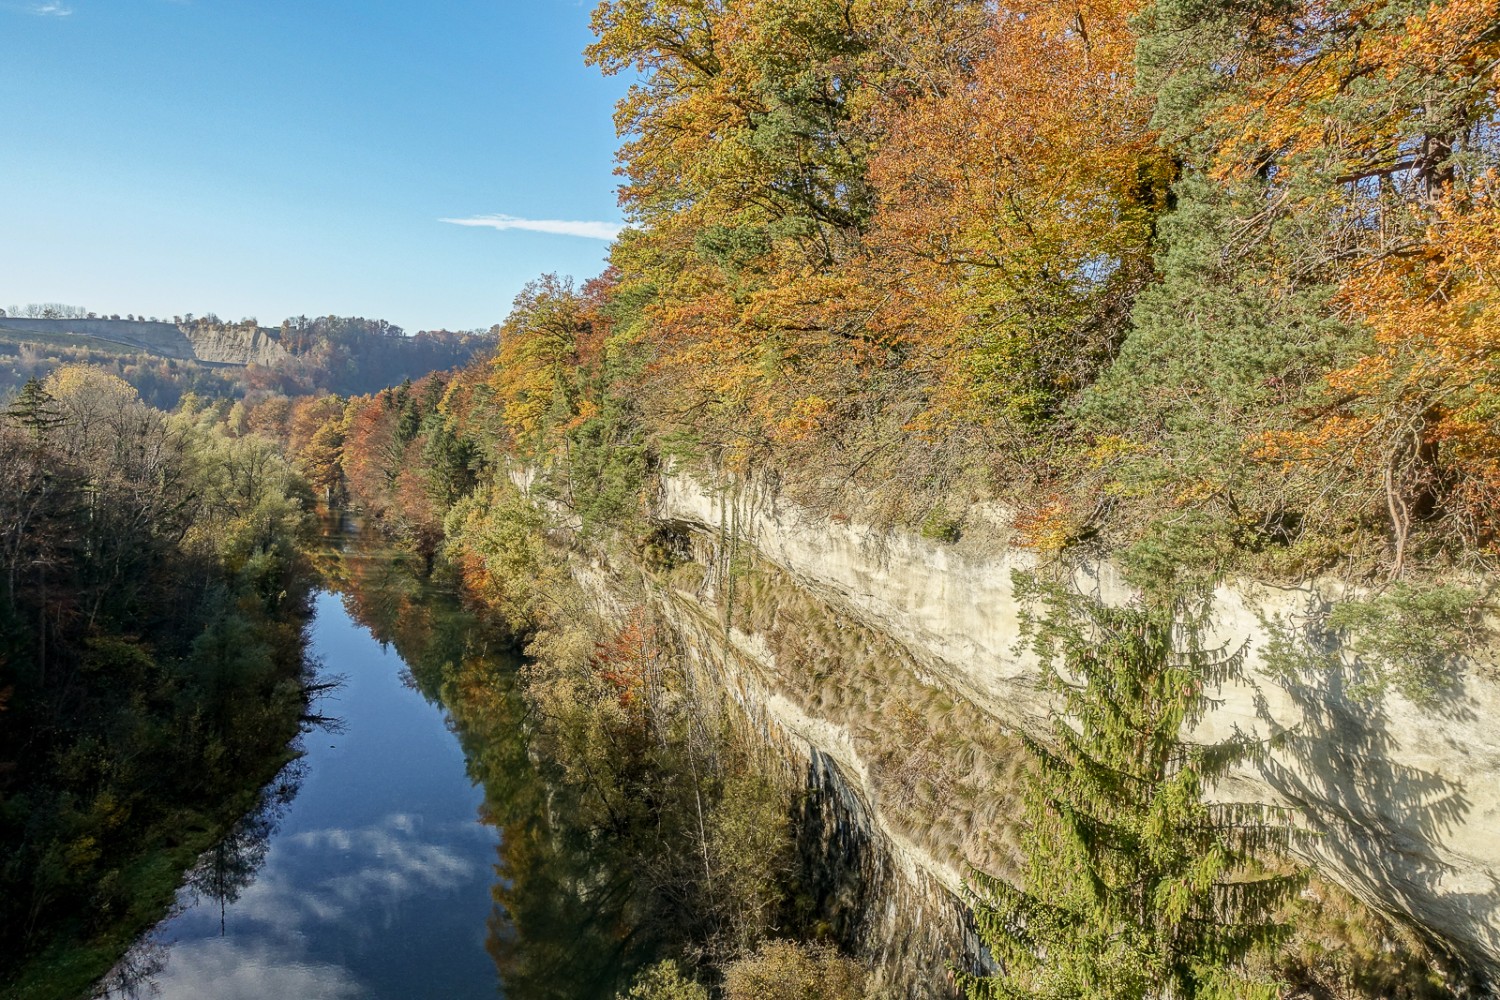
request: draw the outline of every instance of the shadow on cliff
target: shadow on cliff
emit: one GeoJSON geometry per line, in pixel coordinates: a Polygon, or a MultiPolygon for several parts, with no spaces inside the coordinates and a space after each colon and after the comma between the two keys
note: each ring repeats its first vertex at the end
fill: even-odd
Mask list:
{"type": "Polygon", "coordinates": [[[953,996],[947,966],[981,967],[984,955],[967,908],[936,880],[899,856],[900,846],[889,842],[872,825],[868,807],[832,758],[813,747],[806,767],[804,792],[794,817],[798,856],[793,920],[815,936],[828,937],[885,969],[899,970],[900,981],[892,983],[900,996],[916,1000],[934,1000],[953,996]]]}
{"type": "MultiPolygon", "coordinates": [[[[1497,943],[1486,935],[1488,922],[1500,908],[1500,884],[1493,879],[1480,891],[1455,891],[1451,883],[1456,871],[1432,846],[1465,822],[1474,807],[1462,783],[1399,761],[1400,756],[1417,748],[1406,746],[1394,735],[1384,700],[1363,686],[1358,666],[1336,655],[1331,639],[1304,625],[1265,620],[1272,638],[1262,656],[1301,720],[1291,729],[1280,728],[1263,689],[1256,685],[1256,713],[1275,735],[1274,748],[1258,765],[1263,780],[1296,806],[1314,834],[1305,853],[1344,872],[1360,895],[1393,917],[1413,920],[1434,946],[1461,959],[1484,964],[1497,943]]],[[[1473,715],[1455,698],[1432,712],[1431,740],[1443,741],[1442,724],[1473,715]]]]}

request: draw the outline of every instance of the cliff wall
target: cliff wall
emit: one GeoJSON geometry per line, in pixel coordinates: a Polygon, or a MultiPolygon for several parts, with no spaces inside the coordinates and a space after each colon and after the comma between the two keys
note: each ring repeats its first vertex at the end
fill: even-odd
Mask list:
{"type": "MultiPolygon", "coordinates": [[[[1500,693],[1493,652],[1479,650],[1435,708],[1419,706],[1392,692],[1376,700],[1351,691],[1350,678],[1324,660],[1316,671],[1273,670],[1264,653],[1308,622],[1335,594],[1315,585],[1288,590],[1239,583],[1216,591],[1213,626],[1218,640],[1250,646],[1245,680],[1220,692],[1218,708],[1201,725],[1203,738],[1223,737],[1236,728],[1284,738],[1266,760],[1238,772],[1217,791],[1221,798],[1296,805],[1319,834],[1305,850],[1319,869],[1380,909],[1406,916],[1449,940],[1476,961],[1500,968],[1500,693]]],[[[860,627],[888,639],[919,683],[956,692],[1005,727],[1043,733],[1051,710],[1033,654],[1022,648],[1012,570],[1031,568],[1034,559],[1023,550],[956,546],[826,518],[777,498],[736,490],[710,490],[685,475],[665,478],[656,511],[659,521],[696,537],[700,560],[728,560],[739,546],[776,568],[860,627]]],[[[836,763],[870,799],[880,795],[857,748],[858,733],[823,712],[824,694],[803,705],[785,697],[785,679],[763,683],[751,698],[817,753],[836,763]]],[[[961,867],[955,859],[976,854],[972,841],[944,853],[914,841],[886,817],[888,833],[914,867],[954,889],[961,867]]],[[[744,660],[775,672],[775,653],[762,637],[730,627],[726,630],[744,660]]],[[[1079,580],[1108,600],[1123,600],[1129,593],[1108,564],[1084,569],[1079,580]]],[[[994,848],[992,868],[1005,869],[1005,850],[994,848]]],[[[679,589],[670,599],[680,607],[691,595],[679,589]]],[[[997,810],[992,803],[974,823],[997,810]]]]}
{"type": "Polygon", "coordinates": [[[6,317],[0,319],[0,327],[23,334],[37,334],[52,338],[77,338],[81,347],[94,340],[172,359],[236,365],[260,364],[267,365],[289,356],[283,347],[263,328],[245,326],[208,328],[182,327],[170,323],[103,319],[53,319],[6,317]]]}
{"type": "Polygon", "coordinates": [[[218,327],[214,328],[187,328],[187,336],[191,343],[194,355],[199,361],[239,365],[268,365],[291,356],[263,327],[218,327]]]}
{"type": "MultiPolygon", "coordinates": [[[[575,554],[569,561],[571,575],[605,615],[623,619],[643,598],[656,610],[657,642],[669,642],[701,698],[736,705],[755,745],[770,749],[802,791],[796,800],[797,897],[828,936],[875,968],[887,995],[913,1000],[938,1000],[952,996],[947,984],[951,964],[983,968],[989,960],[975,933],[961,893],[962,858],[919,842],[902,820],[905,812],[884,784],[869,730],[843,705],[822,704],[806,682],[810,659],[778,657],[766,635],[722,623],[724,579],[711,571],[668,579],[647,574],[644,591],[635,566],[612,567],[575,554]]],[[[844,664],[839,689],[876,700],[888,712],[913,686],[863,669],[852,662],[844,664]]],[[[715,545],[699,544],[691,567],[706,568],[716,560],[715,545]]],[[[930,807],[918,821],[921,828],[935,825],[930,807]]],[[[954,813],[953,803],[943,803],[942,813],[954,813]]],[[[847,621],[833,627],[855,630],[847,621]]],[[[782,584],[783,595],[796,589],[782,584]]]]}

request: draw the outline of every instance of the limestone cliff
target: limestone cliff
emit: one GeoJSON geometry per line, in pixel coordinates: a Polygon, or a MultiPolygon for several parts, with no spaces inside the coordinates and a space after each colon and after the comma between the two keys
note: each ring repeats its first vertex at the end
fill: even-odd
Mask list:
{"type": "Polygon", "coordinates": [[[223,326],[219,327],[185,327],[195,356],[200,361],[225,364],[246,365],[252,364],[269,365],[289,357],[289,354],[267,329],[251,326],[223,326]]]}
{"type": "MultiPolygon", "coordinates": [[[[1318,868],[1380,909],[1407,916],[1450,941],[1479,963],[1500,968],[1500,691],[1493,654],[1480,652],[1436,709],[1419,707],[1394,693],[1376,701],[1352,694],[1339,671],[1290,674],[1271,670],[1262,654],[1276,638],[1278,621],[1294,626],[1331,595],[1316,586],[1277,590],[1247,583],[1221,587],[1215,594],[1215,629],[1225,643],[1249,642],[1250,661],[1244,682],[1221,692],[1219,706],[1203,723],[1205,737],[1225,736],[1235,728],[1285,735],[1285,742],[1265,762],[1237,773],[1218,790],[1221,797],[1295,804],[1319,834],[1305,850],[1318,868]]],[[[822,517],[775,497],[706,489],[689,477],[666,478],[655,510],[659,523],[694,539],[699,561],[729,560],[736,546],[776,567],[846,621],[839,630],[862,629],[890,645],[890,654],[876,651],[871,639],[852,660],[887,657],[883,684],[909,683],[955,692],[1007,728],[1042,733],[1052,705],[1038,686],[1038,664],[1018,643],[1020,627],[1010,572],[1033,565],[1029,553],[1007,548],[969,549],[822,517]]],[[[714,614],[687,587],[664,595],[686,628],[697,615],[700,647],[730,641],[747,678],[754,663],[762,678],[746,696],[818,754],[838,764],[868,799],[884,794],[867,772],[865,756],[882,753],[857,723],[836,720],[822,693],[799,701],[786,697],[786,669],[765,637],[740,628],[719,629],[729,640],[717,640],[700,623],[714,614]]],[[[956,889],[960,859],[989,851],[995,868],[1005,869],[1005,846],[958,841],[946,854],[933,843],[916,843],[891,809],[878,803],[871,815],[914,868],[956,889]]],[[[1106,599],[1123,599],[1128,592],[1107,563],[1086,570],[1083,579],[1106,599]]],[[[982,766],[969,761],[952,785],[966,799],[995,778],[968,781],[982,766]]],[[[992,802],[960,825],[979,826],[1004,807],[992,802]]]]}
{"type": "Polygon", "coordinates": [[[51,341],[75,342],[80,347],[106,345],[177,360],[199,361],[214,364],[246,365],[253,364],[268,365],[290,356],[269,330],[251,325],[235,326],[180,326],[171,323],[104,319],[51,319],[6,317],[0,320],[0,328],[19,334],[41,335],[51,341]]]}

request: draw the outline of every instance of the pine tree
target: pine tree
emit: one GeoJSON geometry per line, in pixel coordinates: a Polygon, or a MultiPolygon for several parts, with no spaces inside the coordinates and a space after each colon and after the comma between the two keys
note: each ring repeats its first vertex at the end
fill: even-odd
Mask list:
{"type": "Polygon", "coordinates": [[[1026,888],[975,871],[971,888],[979,932],[1001,968],[994,977],[962,976],[960,982],[970,1000],[1031,997],[1140,998],[1274,997],[1277,984],[1246,973],[1244,959],[1258,946],[1274,948],[1286,932],[1270,915],[1301,883],[1301,875],[1256,874],[1258,858],[1283,850],[1292,833],[1285,814],[1262,806],[1208,804],[1203,793],[1230,768],[1262,747],[1244,734],[1207,746],[1185,739],[1208,705],[1208,691],[1238,673],[1244,650],[1206,649],[1180,608],[1110,607],[1056,590],[1042,593],[1048,614],[1031,619],[1032,638],[1062,702],[1049,743],[1025,740],[1036,765],[1027,795],[1026,888]]]}
{"type": "Polygon", "coordinates": [[[32,375],[25,383],[15,399],[6,411],[6,415],[30,431],[38,439],[50,428],[62,422],[63,418],[57,409],[54,398],[44,387],[41,381],[32,375]]]}

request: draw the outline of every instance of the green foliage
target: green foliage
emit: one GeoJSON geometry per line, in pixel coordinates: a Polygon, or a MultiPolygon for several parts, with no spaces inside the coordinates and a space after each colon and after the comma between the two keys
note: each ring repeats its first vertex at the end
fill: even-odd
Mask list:
{"type": "Polygon", "coordinates": [[[1397,583],[1372,597],[1342,601],[1301,618],[1281,615],[1261,617],[1269,638],[1260,655],[1269,671],[1290,681],[1313,681],[1334,674],[1342,676],[1344,689],[1354,699],[1375,702],[1393,688],[1412,702],[1432,711],[1442,708],[1445,696],[1458,684],[1473,653],[1493,637],[1485,618],[1489,602],[1475,590],[1458,584],[1397,583]]]}
{"type": "Polygon", "coordinates": [[[534,628],[547,581],[557,575],[545,551],[544,520],[536,508],[510,484],[498,484],[463,498],[449,511],[444,524],[450,554],[464,564],[466,581],[485,602],[501,613],[519,633],[534,628]]]}
{"type": "Polygon", "coordinates": [[[296,549],[306,522],[304,486],[265,441],[233,441],[185,416],[170,418],[143,405],[128,386],[103,372],[68,368],[53,378],[59,420],[0,427],[0,650],[0,689],[9,693],[0,731],[0,854],[0,978],[22,977],[28,996],[74,995],[100,976],[142,929],[161,917],[193,855],[249,806],[244,797],[284,764],[305,705],[302,625],[307,615],[307,577],[296,549]]]}
{"type": "Polygon", "coordinates": [[[441,414],[430,412],[421,422],[419,435],[423,442],[421,453],[428,490],[434,504],[445,511],[477,486],[475,471],[479,461],[478,450],[473,442],[456,434],[441,414]]]}
{"type": "Polygon", "coordinates": [[[957,542],[961,536],[961,520],[949,513],[946,505],[939,503],[932,508],[924,518],[920,526],[920,534],[925,538],[950,544],[957,542]]]}
{"type": "Polygon", "coordinates": [[[643,519],[645,506],[643,494],[649,464],[649,454],[644,435],[631,406],[619,397],[607,396],[598,412],[580,422],[568,435],[571,446],[567,452],[566,465],[555,470],[553,476],[566,475],[568,504],[578,513],[584,533],[634,527],[643,519]]]}
{"type": "Polygon", "coordinates": [[[696,982],[682,976],[675,961],[666,960],[648,968],[639,974],[628,992],[617,995],[617,1000],[709,1000],[708,990],[696,982]]]}
{"type": "Polygon", "coordinates": [[[1188,174],[1175,188],[1176,208],[1159,223],[1158,282],[1145,288],[1135,301],[1131,329],[1115,361],[1081,400],[1078,413],[1089,426],[1103,433],[1122,434],[1149,447],[1150,460],[1167,465],[1174,481],[1221,477],[1241,461],[1248,432],[1275,422],[1283,406],[1298,399],[1297,392],[1357,345],[1349,330],[1329,313],[1330,288],[1310,282],[1305,288],[1276,280],[1272,248],[1253,244],[1232,255],[1224,252],[1240,231],[1242,206],[1266,197],[1262,190],[1224,192],[1200,174],[1188,174]]]}
{"type": "Polygon", "coordinates": [[[723,925],[728,928],[726,946],[736,953],[747,949],[766,935],[775,924],[793,866],[791,830],[786,789],[768,772],[770,762],[747,755],[723,780],[709,821],[707,849],[712,868],[709,889],[723,925]]]}
{"type": "Polygon", "coordinates": [[[297,545],[311,528],[312,497],[306,483],[274,443],[254,435],[241,438],[230,437],[188,414],[174,418],[174,427],[183,435],[191,456],[188,481],[198,500],[198,509],[186,541],[212,550],[235,572],[248,571],[253,583],[272,600],[276,581],[297,559],[297,545]]]}
{"type": "Polygon", "coordinates": [[[1238,673],[1244,653],[1202,648],[1196,624],[1179,604],[1116,608],[1018,578],[1018,591],[1042,605],[1029,619],[1029,633],[1062,705],[1049,742],[1024,741],[1037,765],[1027,794],[1026,885],[1024,890],[975,871],[972,886],[979,932],[1001,966],[996,976],[962,975],[961,982],[970,1000],[1005,997],[1172,998],[1277,996],[1277,984],[1249,972],[1245,961],[1254,951],[1275,948],[1287,931],[1269,917],[1301,884],[1300,876],[1256,875],[1256,860],[1285,847],[1290,834],[1284,818],[1257,806],[1208,804],[1203,796],[1229,768],[1257,752],[1257,744],[1242,735],[1207,746],[1190,742],[1186,735],[1207,710],[1212,689],[1238,673]]]}
{"type": "Polygon", "coordinates": [[[61,422],[62,418],[56,411],[56,400],[43,386],[42,382],[34,376],[26,381],[15,399],[6,410],[7,416],[39,437],[49,428],[61,422]]]}
{"type": "Polygon", "coordinates": [[[1487,634],[1483,621],[1486,602],[1471,588],[1450,584],[1419,584],[1395,583],[1385,592],[1369,599],[1338,602],[1328,614],[1326,626],[1342,636],[1347,647],[1366,669],[1370,679],[1364,687],[1369,694],[1376,695],[1390,685],[1418,704],[1434,707],[1457,680],[1463,662],[1487,634]]]}
{"type": "Polygon", "coordinates": [[[1212,511],[1188,510],[1174,519],[1152,522],[1137,540],[1120,552],[1119,559],[1128,581],[1153,596],[1166,600],[1203,592],[1215,583],[1232,557],[1236,533],[1223,515],[1212,511]]]}

